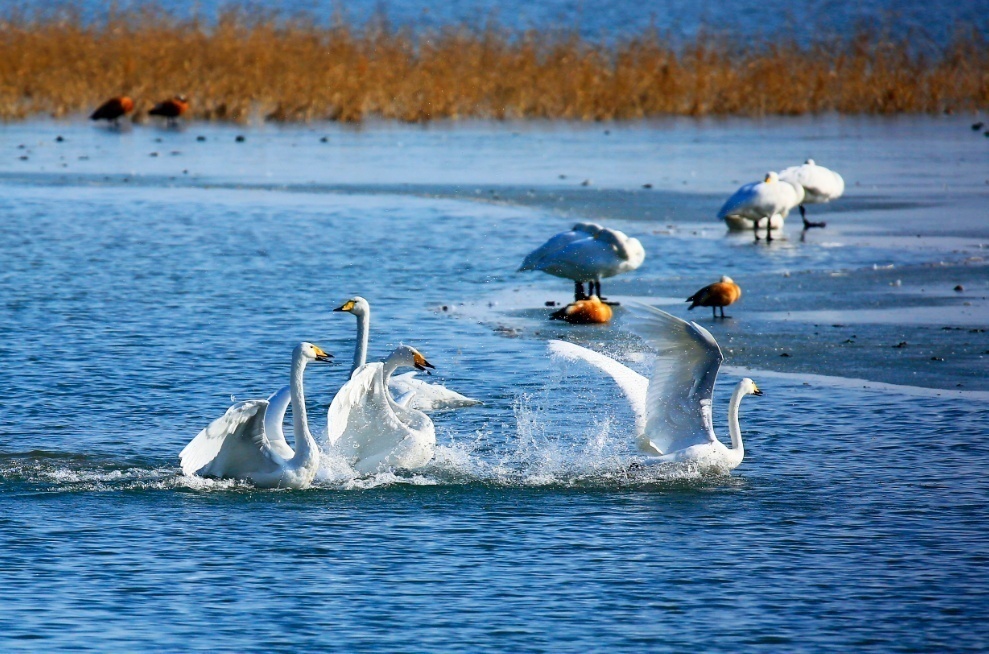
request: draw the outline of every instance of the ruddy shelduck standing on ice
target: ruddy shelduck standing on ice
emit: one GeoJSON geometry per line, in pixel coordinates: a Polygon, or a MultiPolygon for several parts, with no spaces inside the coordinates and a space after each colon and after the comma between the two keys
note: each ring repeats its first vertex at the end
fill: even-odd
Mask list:
{"type": "Polygon", "coordinates": [[[169,124],[175,124],[177,118],[183,115],[189,109],[189,102],[185,95],[178,95],[158,103],[147,113],[152,116],[158,116],[166,118],[169,124]]]}
{"type": "Polygon", "coordinates": [[[130,97],[126,96],[112,97],[106,101],[97,108],[90,116],[90,120],[104,120],[117,124],[119,119],[132,111],[134,107],[134,102],[130,97]]]}
{"type": "Polygon", "coordinates": [[[692,310],[696,306],[712,307],[712,318],[718,318],[716,312],[720,307],[720,317],[725,319],[724,307],[732,304],[740,298],[742,294],[740,287],[729,276],[722,276],[720,281],[706,286],[685,300],[692,303],[688,310],[692,310]]]}

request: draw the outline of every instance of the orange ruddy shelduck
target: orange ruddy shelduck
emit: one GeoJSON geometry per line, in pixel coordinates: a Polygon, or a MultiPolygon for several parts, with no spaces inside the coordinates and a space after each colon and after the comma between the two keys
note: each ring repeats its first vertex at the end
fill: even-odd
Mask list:
{"type": "Polygon", "coordinates": [[[550,319],[563,320],[572,324],[600,324],[609,322],[613,316],[613,312],[610,306],[599,299],[597,295],[592,295],[589,299],[574,302],[550,315],[550,319]]]}
{"type": "Polygon", "coordinates": [[[167,118],[169,123],[174,123],[176,119],[185,113],[189,107],[188,99],[182,95],[178,95],[174,97],[158,103],[148,112],[149,115],[167,118]]]}
{"type": "Polygon", "coordinates": [[[692,310],[695,306],[706,306],[712,308],[712,317],[717,318],[716,310],[720,307],[720,317],[725,319],[724,307],[732,304],[740,298],[742,294],[740,287],[728,276],[722,276],[720,281],[706,286],[685,300],[692,303],[688,310],[692,310]]]}
{"type": "Polygon", "coordinates": [[[132,111],[134,107],[134,102],[129,96],[120,96],[109,99],[99,106],[90,116],[90,120],[105,120],[115,123],[123,116],[132,111]]]}

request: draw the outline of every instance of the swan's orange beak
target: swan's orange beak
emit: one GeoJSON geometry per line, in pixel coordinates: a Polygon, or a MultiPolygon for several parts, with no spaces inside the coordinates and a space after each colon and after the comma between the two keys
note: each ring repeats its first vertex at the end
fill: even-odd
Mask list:
{"type": "Polygon", "coordinates": [[[341,306],[333,310],[335,312],[350,312],[354,308],[355,304],[354,300],[350,300],[341,306]]]}
{"type": "Polygon", "coordinates": [[[427,369],[435,369],[435,367],[431,364],[420,354],[416,353],[413,358],[414,360],[414,366],[417,370],[424,371],[428,374],[432,374],[427,369]]]}
{"type": "Polygon", "coordinates": [[[759,388],[754,386],[754,389],[752,393],[753,394],[757,396],[761,396],[764,394],[763,393],[759,388]]]}
{"type": "Polygon", "coordinates": [[[313,346],[316,355],[315,360],[321,362],[331,362],[333,355],[326,352],[317,346],[313,346]]]}

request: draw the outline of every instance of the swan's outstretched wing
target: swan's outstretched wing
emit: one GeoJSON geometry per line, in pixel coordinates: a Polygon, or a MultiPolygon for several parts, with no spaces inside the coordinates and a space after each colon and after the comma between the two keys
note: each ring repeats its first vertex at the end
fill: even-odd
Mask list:
{"type": "Polygon", "coordinates": [[[716,341],[708,331],[695,323],[689,323],[658,309],[639,303],[630,303],[634,310],[633,330],[659,351],[646,396],[646,420],[645,433],[664,455],[692,446],[716,441],[712,421],[712,395],[717,374],[724,357],[716,341]]]}
{"type": "Polygon", "coordinates": [[[468,397],[447,388],[443,385],[432,383],[416,378],[417,370],[397,375],[393,375],[388,383],[396,397],[395,402],[401,406],[417,409],[421,411],[429,411],[460,408],[482,404],[481,401],[468,397]],[[409,393],[413,393],[412,397],[405,397],[409,393]]]}
{"type": "Polygon", "coordinates": [[[645,430],[647,391],[650,380],[612,358],[572,343],[556,340],[549,340],[548,346],[552,355],[569,361],[583,361],[599,369],[612,377],[627,398],[636,417],[636,434],[641,433],[645,430]]]}
{"type": "Polygon", "coordinates": [[[410,469],[423,466],[432,458],[435,442],[435,429],[431,420],[420,411],[399,406],[393,401],[383,380],[383,363],[370,363],[355,370],[350,379],[336,394],[328,412],[328,437],[330,444],[348,460],[358,472],[369,473],[392,467],[410,469]]]}
{"type": "Polygon", "coordinates": [[[184,474],[220,477],[241,476],[251,473],[261,473],[274,472],[280,469],[281,462],[276,460],[277,455],[271,451],[270,442],[264,432],[265,413],[269,403],[264,400],[248,400],[234,404],[225,413],[200,432],[180,453],[180,462],[184,474]]]}

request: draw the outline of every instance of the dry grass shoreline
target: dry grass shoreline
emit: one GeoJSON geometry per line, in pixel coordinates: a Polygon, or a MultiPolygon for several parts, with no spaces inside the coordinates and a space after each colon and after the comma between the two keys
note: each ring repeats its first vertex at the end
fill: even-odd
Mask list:
{"type": "Polygon", "coordinates": [[[827,112],[850,114],[933,113],[989,109],[989,43],[975,31],[960,34],[936,56],[912,54],[909,41],[891,41],[869,34],[802,45],[793,40],[732,47],[720,38],[703,36],[674,48],[653,32],[608,44],[589,42],[571,34],[511,33],[493,26],[483,29],[453,28],[425,35],[387,28],[382,21],[358,29],[339,22],[331,26],[240,11],[227,11],[213,23],[180,20],[159,11],[120,14],[93,25],[76,18],[7,18],[0,22],[0,118],[10,121],[44,114],[56,117],[90,111],[109,96],[127,94],[136,100],[135,120],[145,120],[152,103],[181,92],[192,99],[188,119],[245,122],[259,118],[277,121],[360,121],[372,117],[413,122],[456,118],[616,120],[678,115],[793,115],[827,112]]]}

